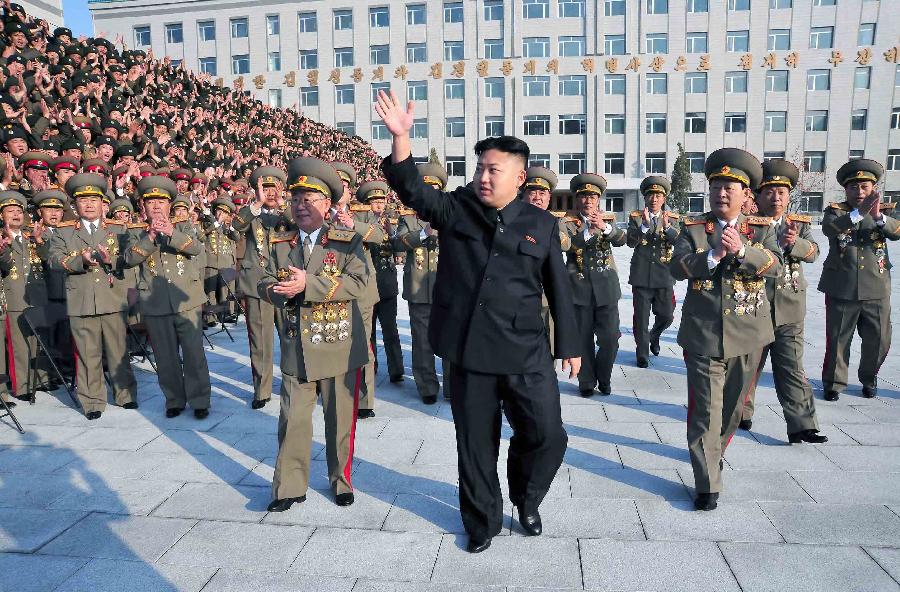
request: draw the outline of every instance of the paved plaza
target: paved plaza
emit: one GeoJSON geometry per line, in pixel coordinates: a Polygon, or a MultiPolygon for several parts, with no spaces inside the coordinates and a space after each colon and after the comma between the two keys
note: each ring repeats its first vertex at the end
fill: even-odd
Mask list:
{"type": "MultiPolygon", "coordinates": [[[[252,392],[247,340],[242,323],[233,332],[235,341],[220,333],[207,351],[213,388],[212,414],[200,422],[189,413],[165,420],[164,401],[149,365],[138,371],[140,409],[134,411],[110,407],[100,420],[88,423],[61,390],[14,409],[28,432],[20,436],[5,419],[0,431],[0,590],[17,592],[86,591],[236,591],[370,592],[562,590],[699,592],[900,591],[900,356],[891,354],[880,376],[878,399],[862,399],[853,364],[850,390],[836,403],[823,402],[819,379],[824,350],[824,296],[815,290],[822,262],[807,267],[809,282],[805,367],[814,385],[821,428],[831,441],[821,446],[789,445],[768,367],[761,377],[752,433],[739,432],[726,453],[725,489],[716,512],[692,512],[693,482],[685,440],[686,390],[682,353],[675,342],[677,324],[666,333],[661,354],[648,370],[635,367],[630,289],[625,283],[631,249],[615,249],[623,283],[621,347],[609,397],[580,398],[576,384],[561,379],[562,415],[570,440],[564,463],[541,509],[545,533],[536,539],[523,536],[507,500],[505,529],[486,553],[469,556],[458,511],[455,439],[449,401],[422,405],[411,378],[408,316],[401,300],[400,324],[407,378],[396,386],[379,373],[377,417],[358,423],[353,477],[357,502],[347,509],[334,506],[326,478],[322,414],[318,409],[309,500],[282,514],[266,513],[276,451],[278,397],[260,412],[249,409],[252,392]]],[[[893,299],[895,334],[900,318],[900,284],[895,277],[893,299]]],[[[499,471],[503,482],[509,429],[505,424],[499,471]]],[[[680,303],[686,283],[677,286],[680,303]]]]}

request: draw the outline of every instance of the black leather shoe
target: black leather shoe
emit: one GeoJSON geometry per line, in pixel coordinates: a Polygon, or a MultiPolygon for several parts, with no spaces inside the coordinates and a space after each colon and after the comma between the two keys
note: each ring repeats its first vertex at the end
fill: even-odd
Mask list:
{"type": "Polygon", "coordinates": [[[396,374],[398,375],[391,375],[389,379],[390,383],[398,383],[403,381],[405,377],[401,374],[396,374]]]}
{"type": "Polygon", "coordinates": [[[696,510],[705,511],[710,511],[716,509],[719,495],[718,493],[700,493],[694,501],[694,506],[696,510]]]}
{"type": "Polygon", "coordinates": [[[520,507],[518,513],[519,522],[527,536],[539,536],[542,532],[542,525],[541,518],[537,510],[531,513],[526,514],[520,507]]]}
{"type": "Polygon", "coordinates": [[[862,396],[865,398],[875,398],[877,395],[877,387],[864,386],[862,389],[862,396]]]}
{"type": "Polygon", "coordinates": [[[335,501],[336,505],[341,506],[349,506],[353,504],[355,500],[354,494],[351,492],[345,492],[347,493],[336,494],[335,501]]]}
{"type": "Polygon", "coordinates": [[[581,396],[587,398],[591,397],[595,393],[594,389],[580,389],[580,392],[579,390],[581,396]]]}
{"type": "Polygon", "coordinates": [[[209,409],[194,409],[194,417],[199,420],[206,419],[209,415],[209,409]]]}
{"type": "Polygon", "coordinates": [[[649,362],[647,358],[639,357],[636,364],[638,368],[648,368],[649,366],[649,362]]]}
{"type": "Polygon", "coordinates": [[[366,419],[370,418],[375,417],[375,412],[371,409],[358,409],[357,414],[358,419],[366,419]]]}
{"type": "Polygon", "coordinates": [[[93,412],[88,412],[86,415],[86,419],[89,420],[95,420],[100,418],[102,414],[100,411],[91,411],[93,412]]]}
{"type": "Polygon", "coordinates": [[[611,385],[609,384],[600,384],[599,387],[600,394],[604,396],[609,396],[611,393],[611,385]]]}
{"type": "Polygon", "coordinates": [[[134,401],[129,402],[122,405],[122,408],[125,409],[131,410],[138,409],[138,403],[134,401]]]}
{"type": "Polygon", "coordinates": [[[274,500],[267,506],[267,511],[272,512],[283,512],[287,510],[295,503],[303,503],[306,499],[306,495],[303,496],[290,498],[278,499],[274,500]]]}
{"type": "Polygon", "coordinates": [[[752,419],[743,419],[745,420],[741,420],[738,427],[742,430],[747,431],[751,430],[752,426],[752,419]]]}
{"type": "Polygon", "coordinates": [[[828,441],[828,437],[818,433],[818,431],[813,429],[808,429],[788,435],[789,443],[794,444],[806,442],[808,443],[819,444],[827,442],[828,441]]]}
{"type": "Polygon", "coordinates": [[[658,356],[660,353],[660,345],[659,338],[655,338],[651,340],[650,347],[650,351],[654,356],[658,356]]]}
{"type": "Polygon", "coordinates": [[[17,403],[15,401],[11,400],[5,402],[8,407],[11,408],[12,408],[16,407],[17,403]]]}
{"type": "Polygon", "coordinates": [[[435,395],[431,395],[422,397],[423,404],[429,405],[434,405],[437,401],[437,396],[435,395]]]}
{"type": "Polygon", "coordinates": [[[837,401],[839,398],[839,391],[834,390],[826,391],[823,397],[825,401],[837,401]]]}
{"type": "Polygon", "coordinates": [[[26,402],[33,402],[35,397],[35,395],[32,391],[32,393],[28,393],[20,395],[14,395],[16,399],[26,402]]]}
{"type": "Polygon", "coordinates": [[[259,409],[263,407],[268,403],[270,399],[266,399],[260,400],[254,399],[251,404],[252,409],[259,409]]]}
{"type": "Polygon", "coordinates": [[[179,416],[184,410],[184,408],[167,408],[165,414],[167,418],[173,418],[179,416]]]}
{"type": "Polygon", "coordinates": [[[492,538],[490,537],[484,538],[480,538],[470,537],[466,548],[467,552],[468,552],[473,554],[483,552],[491,546],[492,538]]]}

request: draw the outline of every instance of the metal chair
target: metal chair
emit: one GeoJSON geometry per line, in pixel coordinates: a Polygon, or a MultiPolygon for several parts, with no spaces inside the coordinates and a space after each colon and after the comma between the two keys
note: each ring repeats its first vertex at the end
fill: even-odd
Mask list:
{"type": "MultiPolygon", "coordinates": [[[[29,329],[33,335],[37,344],[37,352],[31,351],[31,345],[29,341],[29,358],[30,362],[27,374],[27,387],[26,392],[33,393],[37,386],[37,371],[38,363],[43,356],[48,360],[53,371],[65,388],[76,408],[82,408],[73,390],[67,381],[54,360],[52,354],[41,336],[40,329],[51,329],[57,324],[66,320],[67,316],[64,307],[54,306],[41,306],[26,309],[22,316],[29,329]]],[[[30,401],[33,405],[36,398],[32,395],[30,401]]]]}
{"type": "MultiPolygon", "coordinates": [[[[129,346],[129,355],[132,361],[148,361],[156,374],[158,371],[150,351],[146,348],[150,340],[149,333],[146,326],[142,321],[135,323],[126,323],[127,332],[140,351],[140,357],[129,346]]],[[[137,288],[129,288],[127,292],[127,299],[129,307],[129,315],[140,319],[138,310],[139,298],[137,288]]]]}
{"type": "MultiPolygon", "coordinates": [[[[6,417],[10,417],[14,423],[16,428],[23,435],[25,431],[5,399],[0,398],[0,414],[0,418],[6,417]]],[[[0,374],[0,383],[6,382],[9,380],[9,376],[5,374],[0,374]]]]}

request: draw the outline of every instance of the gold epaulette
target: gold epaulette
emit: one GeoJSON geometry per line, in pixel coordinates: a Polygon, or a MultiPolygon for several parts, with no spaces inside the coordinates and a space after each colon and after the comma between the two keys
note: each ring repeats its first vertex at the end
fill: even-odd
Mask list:
{"type": "Polygon", "coordinates": [[[681,219],[680,218],[680,214],[677,214],[679,213],[669,211],[668,214],[669,218],[677,220],[681,219]]]}
{"type": "Polygon", "coordinates": [[[879,210],[890,210],[895,208],[897,203],[893,202],[887,202],[885,203],[880,203],[879,208],[879,210]]]}
{"type": "Polygon", "coordinates": [[[399,208],[397,211],[398,215],[403,216],[411,216],[415,215],[415,211],[411,208],[399,208]]]}
{"type": "Polygon", "coordinates": [[[639,210],[635,210],[630,213],[630,217],[634,217],[638,218],[642,217],[643,213],[643,212],[639,210]]]}
{"type": "Polygon", "coordinates": [[[707,218],[703,217],[686,217],[683,223],[687,226],[697,225],[701,224],[705,224],[707,218]]]}
{"type": "Polygon", "coordinates": [[[270,244],[292,241],[298,234],[297,230],[293,232],[276,233],[272,235],[269,240],[270,244]]]}
{"type": "Polygon", "coordinates": [[[76,219],[71,219],[73,220],[62,221],[58,223],[56,227],[57,229],[62,228],[73,227],[77,227],[78,225],[78,220],[76,219]]]}
{"type": "Polygon", "coordinates": [[[566,217],[566,212],[564,211],[550,211],[550,212],[553,216],[558,218],[562,218],[566,217]]]}
{"type": "Polygon", "coordinates": [[[601,219],[605,221],[616,221],[616,215],[607,213],[601,216],[601,219]]]}
{"type": "Polygon", "coordinates": [[[356,235],[355,231],[335,229],[330,229],[327,236],[328,240],[333,240],[341,242],[350,242],[356,235]]]}
{"type": "Polygon", "coordinates": [[[184,222],[188,222],[191,218],[188,216],[180,216],[172,219],[171,221],[172,225],[184,222]]]}
{"type": "Polygon", "coordinates": [[[842,202],[835,202],[830,204],[826,207],[843,211],[850,211],[849,207],[846,203],[842,202]]]}
{"type": "Polygon", "coordinates": [[[351,204],[348,209],[352,212],[364,212],[371,211],[371,206],[363,204],[351,204]]]}
{"type": "Polygon", "coordinates": [[[812,223],[812,217],[808,215],[793,214],[789,214],[787,217],[788,220],[793,222],[812,223]]]}
{"type": "Polygon", "coordinates": [[[112,219],[106,219],[104,223],[107,225],[111,225],[109,224],[123,226],[127,223],[118,220],[112,219]]]}
{"type": "Polygon", "coordinates": [[[746,219],[748,224],[760,226],[767,226],[771,224],[772,219],[768,217],[754,216],[748,216],[746,219]]]}
{"type": "Polygon", "coordinates": [[[577,228],[579,228],[583,225],[583,221],[578,217],[574,216],[568,216],[563,220],[568,223],[573,223],[575,224],[577,228]]]}
{"type": "Polygon", "coordinates": [[[130,229],[145,229],[149,227],[150,226],[146,223],[136,222],[138,223],[131,223],[127,224],[127,228],[130,229]]]}
{"type": "Polygon", "coordinates": [[[399,217],[395,218],[388,218],[389,223],[393,225],[395,225],[399,223],[399,217]]]}

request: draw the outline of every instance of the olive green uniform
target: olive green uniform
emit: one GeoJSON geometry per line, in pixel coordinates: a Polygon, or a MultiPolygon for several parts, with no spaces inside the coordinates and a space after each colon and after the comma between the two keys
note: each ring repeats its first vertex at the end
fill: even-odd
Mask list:
{"type": "MultiPolygon", "coordinates": [[[[203,231],[205,235],[205,247],[206,255],[204,279],[204,289],[209,303],[215,305],[229,303],[228,296],[229,292],[233,294],[236,288],[233,282],[226,284],[220,275],[220,269],[235,268],[236,263],[235,250],[235,243],[240,237],[240,233],[229,227],[224,227],[210,215],[203,218],[203,231]]],[[[230,302],[229,314],[235,314],[234,303],[230,302]]]]}
{"type": "MultiPolygon", "coordinates": [[[[371,276],[367,278],[366,291],[363,298],[359,303],[366,329],[367,343],[371,343],[373,331],[373,317],[374,307],[379,299],[378,285],[371,254],[369,247],[379,247],[387,237],[380,220],[371,211],[369,206],[354,204],[349,207],[354,220],[354,231],[361,236],[364,244],[364,256],[371,276]]],[[[370,346],[369,361],[362,370],[363,374],[360,384],[360,401],[359,408],[365,410],[374,410],[375,396],[375,373],[374,364],[375,360],[374,349],[370,346]]]]}

